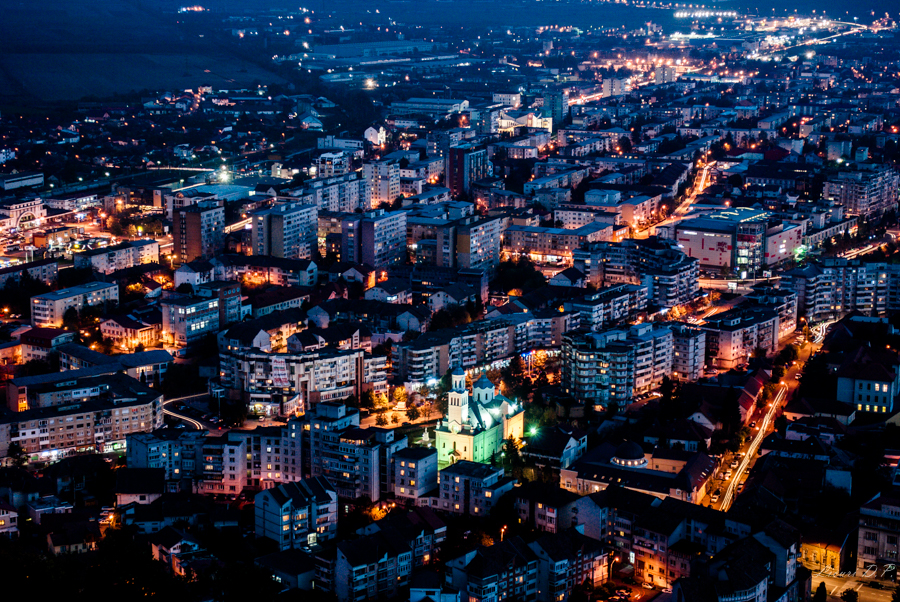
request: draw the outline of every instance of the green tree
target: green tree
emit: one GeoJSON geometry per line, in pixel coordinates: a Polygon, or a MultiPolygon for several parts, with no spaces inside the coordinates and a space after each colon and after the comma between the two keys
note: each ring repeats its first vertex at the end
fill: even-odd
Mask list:
{"type": "Polygon", "coordinates": [[[70,307],[64,312],[62,320],[63,326],[65,329],[78,332],[80,326],[79,311],[74,307],[70,307]]]}
{"type": "Polygon", "coordinates": [[[858,602],[859,596],[857,591],[851,588],[847,588],[841,592],[840,597],[844,602],[858,602]]]}
{"type": "Polygon", "coordinates": [[[381,413],[376,416],[376,425],[382,427],[386,426],[388,423],[387,419],[383,413],[381,413]]]}
{"type": "Polygon", "coordinates": [[[408,400],[408,395],[404,386],[397,386],[393,391],[393,398],[395,405],[407,404],[408,400]]]}
{"type": "Polygon", "coordinates": [[[419,419],[420,415],[420,411],[418,407],[411,405],[406,409],[406,415],[410,422],[414,422],[419,419]]]}
{"type": "Polygon", "coordinates": [[[17,442],[12,442],[8,447],[7,455],[10,459],[13,466],[23,468],[27,465],[28,457],[24,448],[17,442]]]}
{"type": "Polygon", "coordinates": [[[399,424],[400,420],[400,416],[396,413],[392,413],[391,416],[391,423],[397,425],[395,424],[399,424]]]}

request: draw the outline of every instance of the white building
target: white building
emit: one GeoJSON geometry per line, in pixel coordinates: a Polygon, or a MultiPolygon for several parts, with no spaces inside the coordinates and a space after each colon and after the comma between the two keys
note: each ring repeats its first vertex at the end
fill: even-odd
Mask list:
{"type": "Polygon", "coordinates": [[[73,308],[80,312],[85,307],[103,304],[108,305],[118,304],[119,298],[119,291],[118,284],[98,282],[91,282],[86,284],[55,291],[36,296],[31,299],[32,307],[32,325],[38,327],[58,327],[62,325],[63,317],[68,309],[73,308]]]}
{"type": "Polygon", "coordinates": [[[276,542],[280,550],[313,546],[319,542],[334,538],[337,532],[338,502],[337,493],[326,478],[319,477],[287,483],[262,491],[255,496],[255,532],[257,538],[266,537],[276,542]]]}
{"type": "Polygon", "coordinates": [[[159,262],[159,243],[152,239],[142,239],[134,241],[127,241],[114,246],[74,254],[74,266],[79,269],[88,267],[105,274],[143,264],[159,262]]]}
{"type": "Polygon", "coordinates": [[[318,247],[318,209],[314,204],[278,203],[272,207],[252,213],[252,251],[254,255],[269,256],[291,259],[310,259],[318,247]]]}

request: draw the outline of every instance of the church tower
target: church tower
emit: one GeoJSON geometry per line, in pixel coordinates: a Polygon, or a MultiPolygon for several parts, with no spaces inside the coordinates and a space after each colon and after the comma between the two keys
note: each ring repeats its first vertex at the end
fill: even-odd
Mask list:
{"type": "Polygon", "coordinates": [[[448,393],[448,409],[447,422],[451,431],[455,432],[459,432],[464,424],[468,423],[468,407],[469,395],[465,385],[465,372],[460,368],[455,368],[451,375],[452,383],[452,389],[448,393]]]}

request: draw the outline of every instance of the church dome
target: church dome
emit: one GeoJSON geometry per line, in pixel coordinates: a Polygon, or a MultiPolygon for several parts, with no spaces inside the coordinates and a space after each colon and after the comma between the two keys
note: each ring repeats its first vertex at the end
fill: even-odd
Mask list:
{"type": "Polygon", "coordinates": [[[617,447],[612,458],[613,463],[621,466],[632,467],[641,467],[646,466],[647,462],[643,450],[637,443],[630,441],[626,441],[617,447]]]}

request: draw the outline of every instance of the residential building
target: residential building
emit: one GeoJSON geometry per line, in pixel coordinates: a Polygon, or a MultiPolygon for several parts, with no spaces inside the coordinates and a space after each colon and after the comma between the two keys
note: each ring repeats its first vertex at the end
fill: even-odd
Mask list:
{"type": "MultiPolygon", "coordinates": [[[[363,349],[334,350],[326,349],[301,353],[270,353],[255,349],[236,349],[226,350],[223,346],[220,357],[220,385],[252,405],[278,404],[279,400],[294,399],[300,410],[321,402],[342,400],[352,395],[359,397],[367,391],[387,392],[386,357],[368,355],[363,349]]],[[[278,345],[278,340],[272,343],[270,335],[266,334],[268,344],[278,345]]],[[[222,336],[226,337],[237,328],[232,327],[222,336]]],[[[233,339],[224,339],[225,344],[232,345],[233,339]]],[[[262,412],[270,415],[275,410],[262,412]]],[[[263,321],[276,313],[258,320],[263,321]]]]}
{"type": "Polygon", "coordinates": [[[487,516],[502,496],[514,488],[517,480],[504,476],[504,471],[485,464],[464,460],[460,460],[440,470],[437,497],[420,499],[418,505],[431,507],[440,511],[475,516],[487,516]]]}
{"type": "Polygon", "coordinates": [[[372,501],[377,501],[393,489],[394,479],[392,458],[394,453],[408,446],[406,437],[395,440],[393,430],[378,428],[359,428],[359,412],[340,403],[319,402],[312,413],[307,414],[303,419],[303,458],[310,468],[305,472],[315,477],[325,477],[330,481],[340,497],[352,500],[365,496],[372,501]]]}
{"type": "Polygon", "coordinates": [[[338,544],[333,567],[333,580],[330,588],[326,585],[326,591],[331,591],[336,595],[338,602],[360,602],[396,596],[399,589],[407,584],[413,565],[413,552],[408,544],[390,537],[381,531],[354,541],[343,541],[338,544]]]}
{"type": "Polygon", "coordinates": [[[672,369],[672,379],[689,382],[698,380],[702,376],[706,363],[706,332],[702,329],[679,322],[669,322],[665,324],[673,334],[672,369]]]}
{"type": "Polygon", "coordinates": [[[619,284],[612,286],[606,287],[595,293],[563,303],[564,310],[578,313],[580,321],[580,327],[589,330],[599,330],[624,320],[635,316],[640,312],[646,310],[648,305],[648,288],[641,285],[619,284]]]}
{"type": "Polygon", "coordinates": [[[581,399],[605,407],[611,404],[622,406],[627,405],[634,396],[652,390],[660,385],[664,377],[671,376],[673,361],[673,332],[665,326],[657,327],[650,323],[633,326],[628,330],[611,330],[595,333],[579,330],[570,332],[563,336],[561,372],[562,382],[567,392],[581,399]]]}
{"type": "Polygon", "coordinates": [[[560,533],[543,535],[528,545],[538,558],[537,591],[537,600],[543,602],[567,602],[577,587],[597,587],[609,580],[609,572],[610,556],[599,542],[585,536],[573,528],[560,533]]]}
{"type": "Polygon", "coordinates": [[[449,147],[445,165],[445,186],[450,189],[452,196],[457,197],[470,194],[473,184],[478,181],[491,175],[491,164],[488,158],[487,149],[475,144],[461,144],[449,147]]]}
{"type": "Polygon", "coordinates": [[[46,360],[51,353],[57,353],[58,348],[74,341],[76,333],[59,328],[31,328],[20,336],[21,355],[23,363],[33,360],[46,360]]]}
{"type": "Polygon", "coordinates": [[[894,400],[900,393],[900,360],[895,349],[875,349],[865,345],[847,353],[837,372],[837,392],[836,397],[838,401],[854,405],[858,412],[868,412],[889,415],[893,414],[894,400]]]}
{"type": "Polygon", "coordinates": [[[317,477],[283,484],[260,492],[255,497],[255,532],[257,537],[267,537],[277,543],[280,550],[310,547],[335,536],[337,531],[337,493],[326,478],[317,477]]]}
{"type": "Polygon", "coordinates": [[[403,211],[387,211],[380,209],[345,218],[342,223],[342,236],[341,259],[345,262],[363,263],[375,268],[381,268],[403,261],[407,255],[406,240],[406,223],[407,213],[403,211]]]}
{"type": "Polygon", "coordinates": [[[127,269],[139,265],[151,263],[159,263],[159,243],[153,239],[142,239],[133,241],[128,241],[112,246],[73,254],[75,268],[90,268],[104,274],[109,274],[118,270],[127,269]]]}
{"type": "Polygon", "coordinates": [[[318,248],[318,210],[315,204],[303,204],[291,202],[279,202],[271,207],[254,212],[251,216],[252,232],[251,236],[252,240],[251,245],[253,255],[290,259],[310,259],[318,248]]]}
{"type": "Polygon", "coordinates": [[[441,545],[445,541],[447,534],[447,525],[431,509],[421,507],[411,509],[405,513],[392,513],[384,518],[357,530],[358,535],[370,535],[381,532],[392,540],[405,542],[413,552],[413,567],[422,567],[436,562],[441,545]]]}
{"type": "Polygon", "coordinates": [[[57,280],[58,268],[58,261],[55,259],[44,259],[36,261],[18,264],[3,268],[0,268],[0,289],[4,288],[9,281],[19,282],[24,274],[28,274],[32,279],[37,280],[51,286],[55,284],[57,280]]]}
{"type": "Polygon", "coordinates": [[[400,170],[399,161],[389,159],[387,160],[365,162],[363,166],[363,178],[367,183],[371,192],[371,206],[377,208],[383,205],[390,205],[400,194],[400,170]]]}
{"type": "Polygon", "coordinates": [[[852,216],[876,216],[897,208],[898,198],[898,184],[900,184],[900,174],[890,165],[859,164],[856,171],[840,171],[827,177],[822,193],[822,198],[843,205],[845,212],[852,216]]]}
{"type": "Polygon", "coordinates": [[[645,285],[648,290],[648,302],[659,307],[669,308],[689,303],[699,297],[699,260],[686,254],[679,249],[676,242],[655,237],[644,239],[627,239],[620,242],[607,242],[591,243],[573,251],[573,266],[585,275],[585,280],[597,287],[614,285],[623,283],[645,285]]]}
{"type": "Polygon", "coordinates": [[[160,306],[162,313],[162,339],[165,344],[180,347],[186,347],[197,342],[210,335],[215,335],[219,330],[219,300],[215,298],[189,297],[177,297],[161,300],[160,306]]]}
{"type": "Polygon", "coordinates": [[[104,373],[105,369],[89,369],[14,379],[7,384],[7,404],[12,411],[0,418],[0,457],[7,457],[10,443],[15,442],[22,446],[31,462],[52,462],[79,451],[110,452],[124,449],[127,434],[151,431],[163,425],[162,395],[126,374],[104,373]]]}
{"type": "Polygon", "coordinates": [[[91,282],[86,284],[59,290],[35,296],[31,300],[32,325],[39,327],[58,327],[62,325],[64,315],[68,309],[74,309],[79,312],[85,307],[101,305],[107,309],[118,304],[119,298],[119,288],[117,283],[91,282]]]}
{"type": "Polygon", "coordinates": [[[707,365],[719,368],[729,369],[746,362],[757,348],[763,348],[769,356],[777,352],[780,329],[780,318],[777,312],[768,308],[754,307],[743,308],[739,307],[707,318],[707,323],[700,328],[706,332],[707,358],[707,365]]]}
{"type": "Polygon", "coordinates": [[[433,494],[438,485],[438,467],[437,450],[430,447],[409,447],[395,451],[392,456],[394,481],[393,491],[396,498],[414,505],[422,498],[433,494]]]}
{"type": "Polygon", "coordinates": [[[459,590],[462,598],[471,602],[505,602],[515,600],[526,602],[532,602],[538,599],[538,558],[534,551],[519,537],[510,537],[489,547],[480,547],[448,562],[445,575],[448,583],[459,590]]]}
{"type": "Polygon", "coordinates": [[[225,220],[224,203],[220,201],[202,201],[177,210],[172,215],[173,231],[174,254],[176,263],[186,263],[199,258],[211,258],[221,250],[224,236],[225,220]]]}
{"type": "Polygon", "coordinates": [[[202,298],[216,299],[218,301],[219,327],[222,328],[242,320],[242,299],[240,282],[221,280],[215,280],[199,284],[193,288],[195,295],[202,298]]]}
{"type": "Polygon", "coordinates": [[[859,512],[859,529],[856,568],[856,576],[884,575],[886,571],[896,571],[895,567],[900,549],[898,542],[900,535],[900,500],[895,496],[879,494],[861,506],[859,512]]]}

